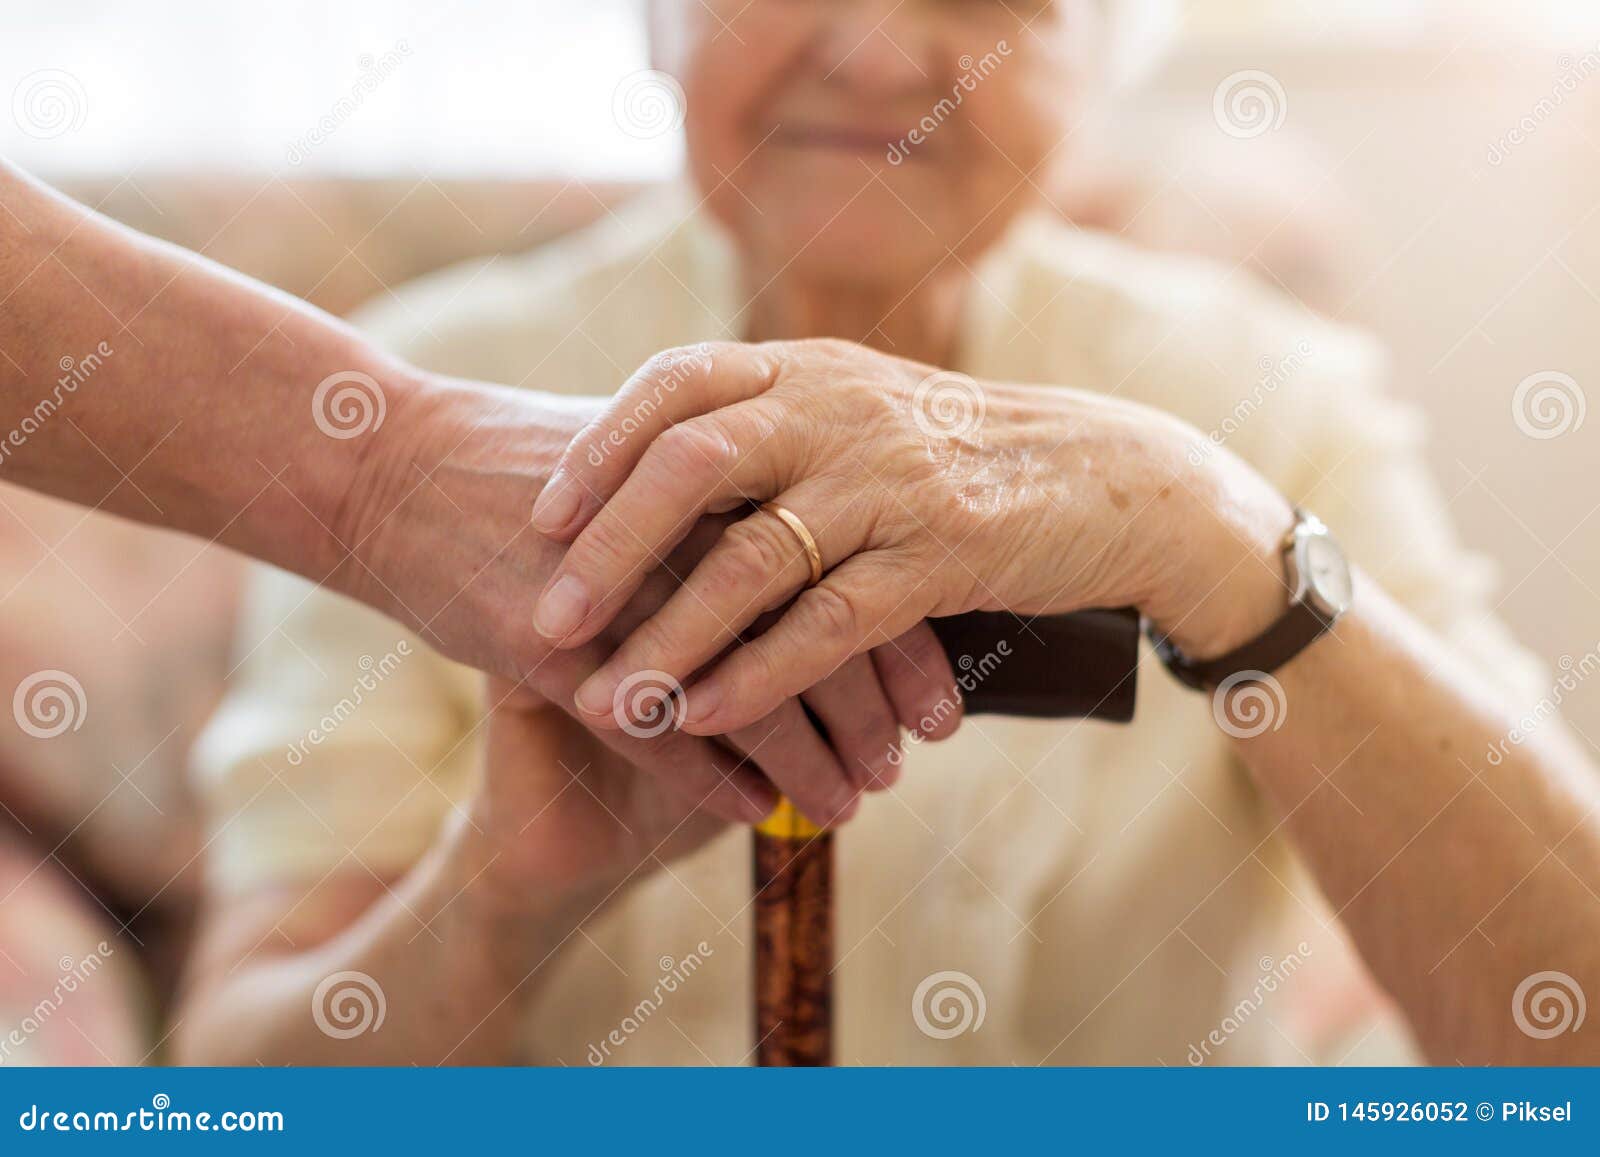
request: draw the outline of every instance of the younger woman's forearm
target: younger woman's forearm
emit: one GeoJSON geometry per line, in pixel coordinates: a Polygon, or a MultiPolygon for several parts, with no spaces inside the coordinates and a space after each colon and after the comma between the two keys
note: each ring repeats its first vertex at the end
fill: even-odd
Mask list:
{"type": "Polygon", "coordinates": [[[179,1014],[174,1040],[180,1063],[236,1065],[265,1064],[506,1064],[518,1061],[517,1040],[525,1000],[538,984],[540,967],[572,931],[583,910],[576,904],[546,911],[501,911],[483,882],[493,867],[460,821],[413,870],[331,938],[299,951],[284,951],[280,934],[270,931],[243,960],[201,964],[179,1014]]]}
{"type": "Polygon", "coordinates": [[[340,563],[342,510],[362,482],[364,461],[381,442],[383,420],[408,406],[420,387],[416,373],[372,348],[353,331],[320,311],[197,256],[126,229],[71,201],[0,160],[0,478],[84,505],[210,538],[302,573],[325,572],[340,563]]]}

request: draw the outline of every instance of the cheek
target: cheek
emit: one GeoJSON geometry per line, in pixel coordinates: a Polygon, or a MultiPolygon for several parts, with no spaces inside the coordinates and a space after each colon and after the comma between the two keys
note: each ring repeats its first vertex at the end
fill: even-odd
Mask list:
{"type": "Polygon", "coordinates": [[[691,174],[700,188],[709,192],[748,160],[759,144],[762,113],[804,38],[798,20],[770,15],[752,7],[730,23],[732,30],[707,30],[685,54],[679,76],[687,101],[685,125],[691,174]]]}
{"type": "Polygon", "coordinates": [[[979,88],[967,101],[972,159],[990,180],[1008,175],[1013,183],[1027,174],[1037,179],[1039,167],[1052,157],[1059,144],[1071,133],[1082,112],[1078,88],[1061,70],[1058,61],[1017,63],[979,88]]]}

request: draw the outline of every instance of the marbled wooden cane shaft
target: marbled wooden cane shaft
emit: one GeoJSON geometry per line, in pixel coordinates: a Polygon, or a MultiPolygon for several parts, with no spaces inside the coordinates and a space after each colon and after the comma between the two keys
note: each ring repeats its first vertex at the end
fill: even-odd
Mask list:
{"type": "Polygon", "coordinates": [[[833,834],[816,831],[785,804],[794,821],[787,823],[770,821],[754,832],[756,1064],[760,1066],[824,1066],[832,1064],[832,988],[833,950],[832,900],[833,834]]]}

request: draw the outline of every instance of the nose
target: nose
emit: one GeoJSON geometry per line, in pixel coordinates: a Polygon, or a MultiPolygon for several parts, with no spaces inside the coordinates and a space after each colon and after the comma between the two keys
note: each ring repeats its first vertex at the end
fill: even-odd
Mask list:
{"type": "Polygon", "coordinates": [[[918,6],[892,0],[863,0],[863,2],[832,6],[831,14],[823,16],[817,44],[817,61],[827,81],[863,95],[893,95],[926,86],[933,73],[933,41],[926,19],[913,9],[918,6]]]}

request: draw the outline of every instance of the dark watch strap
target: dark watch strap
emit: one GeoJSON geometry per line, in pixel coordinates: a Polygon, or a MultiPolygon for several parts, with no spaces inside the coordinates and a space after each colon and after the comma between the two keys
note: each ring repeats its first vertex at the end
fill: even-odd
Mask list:
{"type": "Polygon", "coordinates": [[[1177,679],[1195,690],[1210,690],[1234,676],[1247,673],[1270,674],[1297,655],[1332,626],[1332,620],[1321,613],[1310,600],[1306,599],[1291,606],[1285,615],[1260,636],[1229,653],[1209,660],[1195,661],[1186,656],[1166,637],[1150,631],[1150,639],[1157,654],[1177,679]]]}

